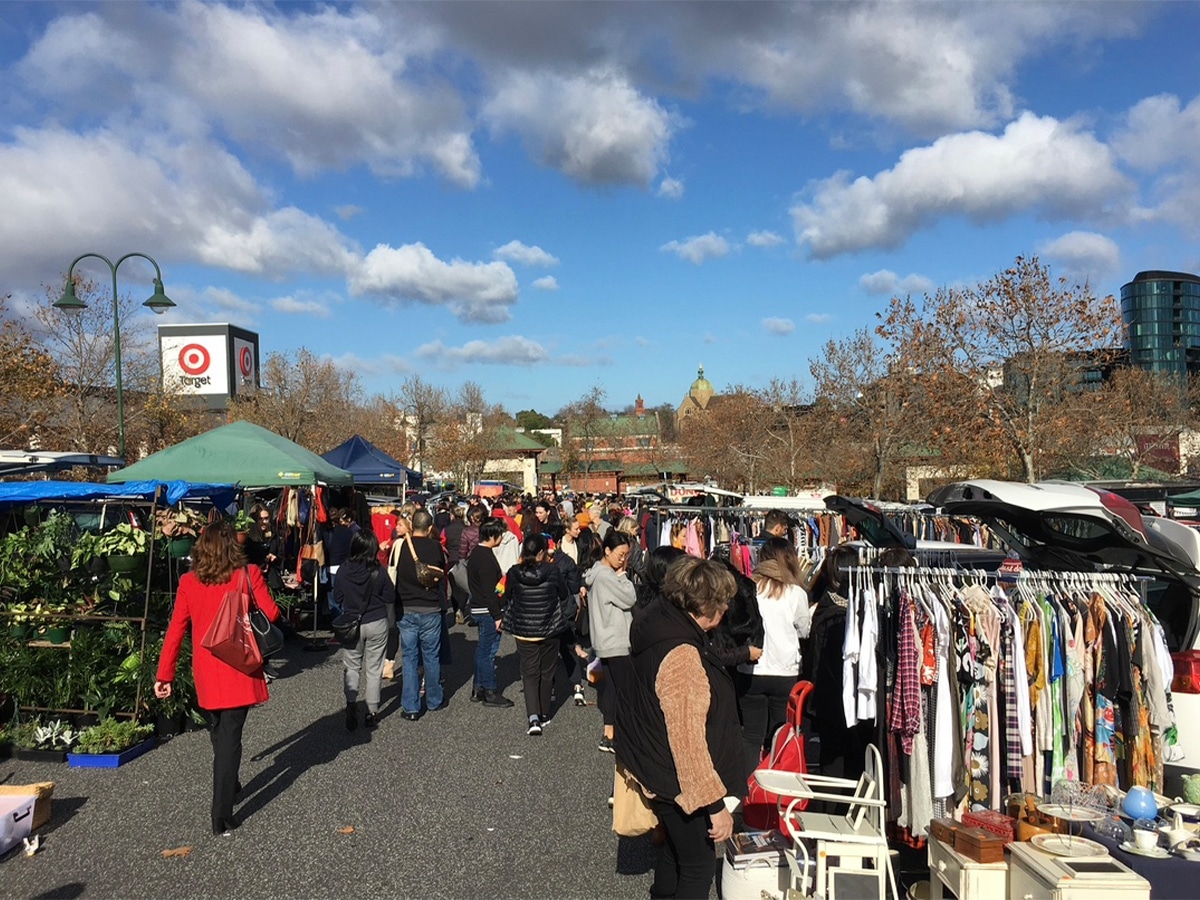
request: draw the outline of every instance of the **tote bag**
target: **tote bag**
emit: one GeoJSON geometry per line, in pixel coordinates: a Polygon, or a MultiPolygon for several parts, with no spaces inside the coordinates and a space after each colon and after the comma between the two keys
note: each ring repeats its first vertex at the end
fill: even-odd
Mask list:
{"type": "Polygon", "coordinates": [[[236,669],[248,675],[253,674],[263,666],[263,658],[250,621],[249,610],[250,598],[243,587],[231,587],[224,595],[217,613],[201,641],[201,645],[219,659],[236,669]]]}
{"type": "Polygon", "coordinates": [[[612,829],[616,834],[626,837],[638,837],[654,829],[659,821],[637,783],[618,762],[615,767],[613,797],[613,820],[612,829]]]}

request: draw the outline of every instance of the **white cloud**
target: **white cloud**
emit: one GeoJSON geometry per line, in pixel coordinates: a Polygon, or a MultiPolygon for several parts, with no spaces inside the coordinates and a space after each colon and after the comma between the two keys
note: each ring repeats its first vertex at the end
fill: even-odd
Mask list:
{"type": "Polygon", "coordinates": [[[670,177],[664,177],[660,183],[657,191],[657,195],[664,198],[674,200],[682,199],[685,193],[685,185],[683,180],[670,177]]]}
{"type": "Polygon", "coordinates": [[[825,324],[830,322],[834,319],[832,315],[824,313],[810,313],[805,316],[805,321],[814,324],[825,324]]]}
{"type": "Polygon", "coordinates": [[[1172,95],[1158,95],[1141,101],[1131,108],[1111,144],[1124,161],[1152,175],[1146,190],[1146,207],[1132,212],[1130,219],[1134,221],[1163,221],[1184,226],[1194,237],[1199,231],[1195,211],[1200,202],[1200,159],[1194,150],[1200,143],[1200,96],[1181,107],[1180,100],[1172,95]]]}
{"type": "Polygon", "coordinates": [[[730,247],[726,239],[711,231],[706,234],[687,238],[682,241],[671,241],[659,247],[662,252],[670,252],[698,266],[708,259],[723,257],[729,253],[730,247]]]}
{"type": "Polygon", "coordinates": [[[554,276],[545,276],[532,281],[532,287],[545,291],[555,291],[559,290],[559,284],[554,276]]]}
{"type": "Polygon", "coordinates": [[[1038,249],[1039,256],[1055,261],[1065,276],[1082,281],[1087,280],[1091,282],[1113,275],[1120,270],[1120,251],[1116,243],[1107,237],[1098,233],[1073,231],[1041,244],[1038,249]]]}
{"type": "Polygon", "coordinates": [[[316,300],[302,300],[292,297],[282,297],[271,301],[271,307],[277,312],[288,314],[305,314],[326,318],[331,315],[330,305],[316,300]]]}
{"type": "Polygon", "coordinates": [[[642,336],[638,336],[634,339],[636,345],[640,347],[647,347],[652,345],[652,341],[649,339],[642,336]]]}
{"type": "Polygon", "coordinates": [[[360,206],[352,204],[346,204],[335,207],[334,211],[341,220],[347,221],[363,213],[364,209],[360,206]]]}
{"type": "Polygon", "coordinates": [[[392,354],[384,354],[374,357],[364,357],[354,353],[347,353],[336,356],[329,357],[332,363],[340,369],[359,375],[407,375],[415,371],[414,366],[403,358],[392,354]]]}
{"type": "Polygon", "coordinates": [[[865,274],[859,278],[859,285],[867,292],[871,294],[891,296],[902,294],[925,294],[933,288],[933,281],[927,277],[914,273],[908,275],[902,278],[892,271],[887,269],[883,269],[872,273],[865,274]]]}
{"type": "Polygon", "coordinates": [[[518,299],[518,287],[515,272],[504,262],[474,263],[456,259],[446,262],[438,258],[422,242],[394,248],[382,243],[374,248],[350,274],[349,291],[356,296],[367,295],[402,304],[412,302],[449,307],[459,319],[465,322],[492,323],[507,321],[511,316],[509,307],[518,299]]]}
{"type": "Polygon", "coordinates": [[[495,258],[534,267],[550,267],[558,265],[559,261],[556,257],[544,250],[539,246],[528,246],[517,240],[513,240],[495,250],[492,254],[495,258]]]}
{"type": "Polygon", "coordinates": [[[767,248],[778,246],[785,243],[785,239],[777,233],[767,230],[751,232],[747,237],[747,243],[754,247],[767,248]]]}
{"type": "Polygon", "coordinates": [[[510,335],[488,341],[476,340],[470,341],[460,347],[451,347],[438,340],[417,348],[416,356],[425,359],[442,368],[455,368],[462,365],[482,364],[489,365],[531,366],[549,362],[551,358],[549,351],[537,341],[522,336],[510,335]]]}
{"type": "Polygon", "coordinates": [[[493,96],[484,104],[483,115],[497,133],[514,131],[522,135],[530,153],[546,164],[583,183],[649,185],[665,160],[673,125],[671,116],[652,98],[640,93],[623,74],[600,68],[585,74],[561,76],[546,72],[508,71],[502,78],[493,96]]]}
{"type": "Polygon", "coordinates": [[[942,217],[961,215],[976,223],[997,221],[1020,212],[1034,212],[1048,219],[1104,216],[1114,203],[1129,193],[1129,181],[1117,170],[1113,152],[1072,123],[1026,113],[1008,125],[1000,136],[974,132],[953,135],[905,152],[896,166],[873,177],[852,179],[844,172],[810,186],[811,199],[791,209],[799,241],[808,245],[811,257],[821,260],[870,248],[894,249],[904,244],[914,233],[942,217]]]}
{"type": "Polygon", "coordinates": [[[793,320],[786,318],[772,317],[762,319],[761,324],[768,333],[781,336],[788,335],[794,332],[795,328],[795,324],[793,320]]]}
{"type": "Polygon", "coordinates": [[[284,272],[303,271],[321,274],[341,274],[354,267],[358,253],[347,245],[347,240],[332,224],[293,207],[287,207],[235,224],[224,222],[211,224],[198,243],[197,254],[201,262],[238,271],[279,277],[284,272]]]}

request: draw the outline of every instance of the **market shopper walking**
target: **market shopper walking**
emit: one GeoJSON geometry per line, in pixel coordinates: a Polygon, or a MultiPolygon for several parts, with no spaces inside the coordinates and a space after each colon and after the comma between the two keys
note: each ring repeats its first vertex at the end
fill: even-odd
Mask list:
{"type": "Polygon", "coordinates": [[[734,823],[724,799],[744,794],[745,782],[741,774],[740,736],[732,679],[721,663],[710,656],[707,632],[715,628],[736,588],[732,573],[719,563],[689,557],[672,565],[665,576],[662,595],[653,598],[635,617],[630,633],[632,663],[618,715],[616,758],[654,797],[650,803],[667,834],[650,891],[651,898],[707,898],[715,871],[715,843],[729,839],[734,823]]]}
{"type": "Polygon", "coordinates": [[[504,627],[516,639],[523,683],[528,724],[527,733],[532,736],[540,735],[552,715],[551,700],[559,650],[558,634],[565,628],[565,609],[567,598],[567,588],[559,569],[547,560],[548,541],[541,533],[533,533],[523,540],[520,562],[506,573],[504,627]]]}
{"type": "Polygon", "coordinates": [[[629,677],[629,633],[632,610],[636,602],[636,589],[625,573],[631,542],[629,535],[611,528],[602,543],[602,556],[585,574],[590,639],[596,655],[604,666],[604,676],[598,688],[598,702],[603,715],[604,731],[597,747],[602,751],[612,752],[620,683],[629,677]]]}
{"type": "Polygon", "coordinates": [[[467,576],[470,598],[470,611],[478,630],[478,641],[475,657],[475,676],[471,699],[488,707],[507,708],[514,706],[513,701],[504,696],[498,687],[495,670],[495,662],[500,643],[502,627],[502,603],[499,587],[503,574],[493,552],[507,530],[505,523],[490,517],[479,526],[479,538],[467,561],[467,576]]]}
{"type": "Polygon", "coordinates": [[[368,728],[376,727],[380,705],[382,673],[395,594],[393,586],[378,561],[378,540],[372,532],[360,529],[351,539],[347,561],[343,564],[334,583],[333,593],[337,605],[346,615],[360,616],[358,640],[354,646],[344,646],[341,651],[344,669],[345,721],[347,729],[353,731],[358,725],[357,704],[360,696],[364,697],[367,710],[363,724],[368,728]]]}
{"type": "Polygon", "coordinates": [[[419,509],[412,514],[411,535],[404,540],[397,559],[396,580],[397,611],[403,660],[402,717],[412,722],[421,716],[421,680],[418,670],[418,663],[424,666],[425,709],[431,712],[442,710],[447,706],[441,681],[442,640],[445,623],[447,568],[444,552],[438,540],[431,536],[434,520],[427,510],[419,509]],[[419,575],[417,563],[440,570],[441,576],[434,584],[419,575]]]}
{"type": "Polygon", "coordinates": [[[242,752],[242,732],[250,707],[267,701],[269,694],[262,667],[248,675],[218,658],[200,644],[230,591],[248,586],[252,599],[271,621],[279,619],[279,612],[257,566],[248,565],[231,524],[222,520],[205,526],[192,551],[193,569],[181,577],[157,669],[154,694],[163,701],[172,695],[178,657],[185,632],[192,630],[192,667],[198,704],[206,715],[214,755],[211,819],[213,834],[225,835],[242,824],[233,811],[242,752]]]}

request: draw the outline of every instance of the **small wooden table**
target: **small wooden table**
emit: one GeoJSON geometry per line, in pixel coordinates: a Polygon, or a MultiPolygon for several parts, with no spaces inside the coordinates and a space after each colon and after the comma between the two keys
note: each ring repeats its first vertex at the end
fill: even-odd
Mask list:
{"type": "Polygon", "coordinates": [[[931,896],[934,900],[940,900],[943,896],[943,885],[949,888],[959,900],[993,900],[1007,896],[1008,862],[988,863],[979,863],[955,852],[952,847],[931,836],[926,844],[930,874],[931,896]]]}

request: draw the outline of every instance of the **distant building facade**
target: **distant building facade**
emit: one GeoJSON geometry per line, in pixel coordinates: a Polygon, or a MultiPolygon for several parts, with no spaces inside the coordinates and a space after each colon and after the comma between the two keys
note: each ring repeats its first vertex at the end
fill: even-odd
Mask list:
{"type": "Polygon", "coordinates": [[[1200,373],[1200,277],[1187,273],[1152,270],[1138,273],[1133,280],[1121,287],[1120,304],[1131,363],[1145,370],[1182,376],[1200,373]]]}

